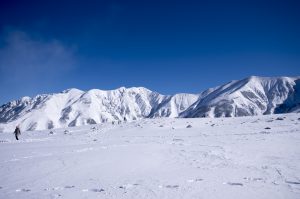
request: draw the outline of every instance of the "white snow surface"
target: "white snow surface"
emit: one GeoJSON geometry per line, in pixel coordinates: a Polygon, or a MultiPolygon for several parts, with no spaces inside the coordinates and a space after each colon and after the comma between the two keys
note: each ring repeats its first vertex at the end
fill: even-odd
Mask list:
{"type": "MultiPolygon", "coordinates": [[[[117,124],[109,123],[40,131],[22,131],[19,142],[15,140],[12,133],[0,133],[0,198],[10,199],[15,198],[29,199],[40,198],[68,198],[72,199],[91,198],[139,199],[143,198],[214,199],[240,198],[247,199],[300,199],[300,114],[296,113],[246,117],[220,118],[173,118],[145,119],[117,124]]],[[[71,103],[64,97],[65,103],[71,103]]],[[[96,95],[90,94],[91,100],[96,95]]],[[[147,109],[140,109],[141,113],[147,109]]]]}

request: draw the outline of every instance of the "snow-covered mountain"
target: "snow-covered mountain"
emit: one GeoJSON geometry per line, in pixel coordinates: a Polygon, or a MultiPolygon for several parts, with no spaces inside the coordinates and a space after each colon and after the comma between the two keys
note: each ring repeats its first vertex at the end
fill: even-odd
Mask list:
{"type": "Polygon", "coordinates": [[[0,107],[0,131],[12,131],[16,125],[20,125],[22,129],[31,130],[39,130],[99,123],[108,122],[129,121],[144,118],[167,117],[228,117],[258,115],[278,113],[300,112],[300,77],[273,77],[273,78],[253,76],[242,80],[232,81],[224,85],[209,89],[199,94],[188,94],[162,95],[142,87],[124,88],[124,87],[114,90],[106,91],[94,89],[85,92],[77,89],[69,89],[60,93],[39,95],[33,98],[25,97],[5,104],[0,107]]]}
{"type": "Polygon", "coordinates": [[[28,97],[24,97],[18,100],[10,102],[1,106],[0,111],[0,131],[12,130],[16,125],[20,125],[22,129],[31,130],[39,130],[73,126],[77,126],[107,122],[130,121],[142,118],[150,117],[176,117],[185,110],[198,99],[198,95],[190,94],[177,94],[173,96],[165,96],[142,87],[126,88],[122,87],[118,89],[106,91],[93,89],[86,92],[76,89],[69,89],[57,94],[39,95],[33,98],[28,97]]]}
{"type": "Polygon", "coordinates": [[[211,89],[208,95],[199,99],[185,111],[180,114],[180,117],[185,117],[189,118],[198,117],[226,117],[247,116],[269,114],[277,113],[300,112],[300,77],[264,77],[250,76],[252,77],[237,81],[232,81],[224,85],[211,89]]]}

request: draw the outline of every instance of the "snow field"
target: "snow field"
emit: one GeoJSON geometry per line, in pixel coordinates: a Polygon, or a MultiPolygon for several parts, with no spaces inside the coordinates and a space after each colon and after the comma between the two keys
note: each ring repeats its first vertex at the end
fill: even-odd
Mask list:
{"type": "Polygon", "coordinates": [[[285,199],[300,198],[300,114],[290,114],[232,118],[213,118],[177,119],[172,118],[146,119],[120,124],[104,124],[39,131],[22,132],[20,141],[15,141],[12,133],[0,133],[0,198],[140,198],[246,198],[280,198],[285,199]]]}

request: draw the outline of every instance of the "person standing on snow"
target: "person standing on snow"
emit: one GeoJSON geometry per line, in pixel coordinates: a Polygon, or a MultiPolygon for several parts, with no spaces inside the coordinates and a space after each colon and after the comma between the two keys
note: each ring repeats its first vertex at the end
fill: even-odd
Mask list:
{"type": "Polygon", "coordinates": [[[14,132],[16,140],[19,140],[18,137],[21,133],[19,126],[16,126],[16,128],[14,132]]]}

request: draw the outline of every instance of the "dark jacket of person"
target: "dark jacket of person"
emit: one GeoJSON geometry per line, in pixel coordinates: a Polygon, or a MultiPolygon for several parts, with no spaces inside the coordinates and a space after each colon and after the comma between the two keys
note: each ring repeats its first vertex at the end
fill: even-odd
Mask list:
{"type": "Polygon", "coordinates": [[[21,134],[20,128],[18,127],[17,126],[14,132],[16,140],[19,140],[18,136],[21,134]]]}
{"type": "Polygon", "coordinates": [[[17,126],[14,132],[15,135],[17,136],[21,134],[20,128],[18,127],[17,126]]]}

